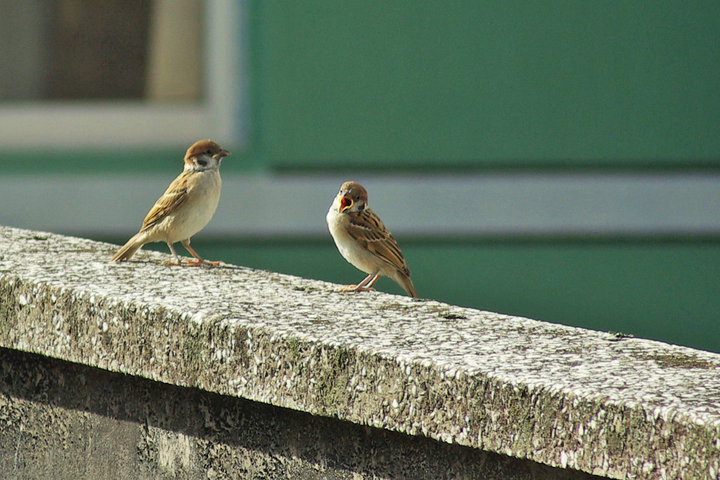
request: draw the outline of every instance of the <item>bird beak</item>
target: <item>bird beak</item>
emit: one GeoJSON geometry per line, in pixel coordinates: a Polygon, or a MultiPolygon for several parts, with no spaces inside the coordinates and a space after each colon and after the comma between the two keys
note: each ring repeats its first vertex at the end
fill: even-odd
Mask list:
{"type": "Polygon", "coordinates": [[[218,158],[222,158],[227,156],[230,155],[230,152],[226,150],[221,150],[221,151],[213,155],[213,158],[218,159],[218,158]]]}
{"type": "Polygon", "coordinates": [[[341,213],[348,209],[352,207],[353,203],[352,199],[346,196],[343,196],[340,200],[339,214],[340,213],[341,213]]]}

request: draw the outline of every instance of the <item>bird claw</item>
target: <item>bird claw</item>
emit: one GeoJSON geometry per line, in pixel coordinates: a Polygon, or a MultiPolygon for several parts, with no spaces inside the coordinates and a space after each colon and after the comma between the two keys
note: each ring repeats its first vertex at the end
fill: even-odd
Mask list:
{"type": "Polygon", "coordinates": [[[222,263],[219,261],[209,261],[201,259],[188,259],[184,264],[185,266],[189,266],[193,267],[198,266],[204,266],[215,267],[220,265],[222,263]]]}
{"type": "Polygon", "coordinates": [[[372,287],[368,287],[355,285],[347,285],[343,287],[342,287],[337,291],[342,292],[355,292],[368,291],[372,291],[376,290],[372,287]]]}
{"type": "Polygon", "coordinates": [[[211,261],[195,259],[189,259],[179,263],[176,261],[169,260],[165,262],[165,266],[182,266],[195,267],[204,266],[213,267],[218,266],[223,262],[217,261],[211,261]]]}

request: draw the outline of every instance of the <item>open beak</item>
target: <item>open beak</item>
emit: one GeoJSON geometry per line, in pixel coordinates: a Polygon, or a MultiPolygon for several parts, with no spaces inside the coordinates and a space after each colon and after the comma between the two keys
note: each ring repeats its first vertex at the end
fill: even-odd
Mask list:
{"type": "Polygon", "coordinates": [[[352,199],[346,196],[343,196],[340,200],[339,214],[340,213],[341,213],[348,209],[352,207],[353,203],[352,199]]]}
{"type": "Polygon", "coordinates": [[[231,154],[230,153],[230,152],[224,149],[219,152],[213,155],[213,158],[217,159],[225,157],[231,154]]]}

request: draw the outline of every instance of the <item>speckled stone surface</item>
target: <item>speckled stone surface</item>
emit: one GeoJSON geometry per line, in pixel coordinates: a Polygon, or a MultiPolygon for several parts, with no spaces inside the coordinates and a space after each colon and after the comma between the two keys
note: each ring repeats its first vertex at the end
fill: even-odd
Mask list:
{"type": "Polygon", "coordinates": [[[513,480],[598,480],[602,478],[574,470],[551,467],[474,448],[362,425],[193,388],[181,387],[0,347],[0,478],[18,480],[200,480],[248,479],[259,480],[429,480],[452,479],[513,480]]]}
{"type": "Polygon", "coordinates": [[[164,267],[167,255],[141,252],[131,263],[115,264],[108,261],[116,246],[74,238],[1,227],[0,240],[0,345],[181,386],[194,386],[210,391],[471,447],[614,478],[716,478],[720,473],[720,355],[639,339],[629,338],[381,293],[336,294],[336,285],[240,267],[202,268],[164,267]]]}

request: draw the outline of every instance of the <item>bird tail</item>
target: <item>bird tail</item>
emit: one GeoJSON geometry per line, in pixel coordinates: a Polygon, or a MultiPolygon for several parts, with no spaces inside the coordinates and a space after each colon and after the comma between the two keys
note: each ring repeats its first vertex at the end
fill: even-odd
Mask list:
{"type": "Polygon", "coordinates": [[[119,262],[123,261],[128,260],[146,243],[144,237],[140,232],[129,239],[124,246],[119,249],[112,258],[113,261],[119,262]]]}
{"type": "Polygon", "coordinates": [[[412,297],[417,298],[418,296],[414,286],[411,279],[409,275],[405,275],[401,272],[398,273],[396,280],[399,285],[412,297]]]}

